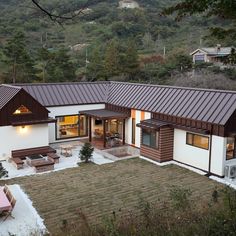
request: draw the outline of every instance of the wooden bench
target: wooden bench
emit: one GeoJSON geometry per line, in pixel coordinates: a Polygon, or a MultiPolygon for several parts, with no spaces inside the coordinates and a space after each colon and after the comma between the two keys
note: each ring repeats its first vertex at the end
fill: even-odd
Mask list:
{"type": "Polygon", "coordinates": [[[40,154],[44,156],[45,156],[49,153],[56,153],[56,150],[52,148],[49,146],[42,146],[44,147],[31,148],[27,149],[15,150],[12,151],[12,156],[13,160],[15,158],[19,158],[24,160],[26,157],[27,156],[36,155],[40,155],[40,154]]]}
{"type": "Polygon", "coordinates": [[[54,161],[48,160],[42,160],[44,161],[39,161],[36,163],[34,163],[33,167],[35,168],[36,172],[36,173],[40,173],[41,172],[54,170],[54,161]]]}
{"type": "Polygon", "coordinates": [[[55,153],[47,153],[48,158],[53,161],[55,162],[53,163],[59,163],[59,159],[60,157],[55,153]]]}
{"type": "Polygon", "coordinates": [[[19,158],[12,158],[10,159],[12,163],[16,166],[17,169],[22,169],[23,167],[24,162],[19,158]]]}

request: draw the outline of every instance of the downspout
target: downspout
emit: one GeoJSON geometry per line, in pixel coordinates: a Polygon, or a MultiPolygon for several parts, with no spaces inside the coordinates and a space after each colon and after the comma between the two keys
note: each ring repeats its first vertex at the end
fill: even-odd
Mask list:
{"type": "Polygon", "coordinates": [[[208,169],[208,173],[205,175],[209,177],[211,174],[211,167],[212,153],[212,132],[213,134],[212,129],[213,129],[212,126],[211,124],[210,134],[210,138],[209,153],[209,160],[208,169]]]}

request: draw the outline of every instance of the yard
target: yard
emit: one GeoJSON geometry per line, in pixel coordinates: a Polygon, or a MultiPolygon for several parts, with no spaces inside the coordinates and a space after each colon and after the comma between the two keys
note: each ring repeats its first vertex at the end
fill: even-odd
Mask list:
{"type": "Polygon", "coordinates": [[[17,178],[6,181],[0,181],[0,185],[18,183],[30,197],[39,213],[45,220],[46,225],[50,232],[55,233],[62,225],[63,220],[70,222],[78,220],[81,210],[87,217],[89,222],[96,223],[101,220],[106,216],[111,216],[113,211],[119,214],[120,212],[137,211],[140,201],[146,201],[159,204],[160,210],[169,199],[170,189],[174,186],[180,186],[191,189],[192,193],[193,203],[200,204],[210,199],[215,188],[221,188],[221,185],[205,177],[178,166],[172,165],[160,167],[143,160],[136,158],[134,159],[125,160],[100,166],[92,164],[85,164],[78,168],[73,168],[47,174],[17,178]]]}

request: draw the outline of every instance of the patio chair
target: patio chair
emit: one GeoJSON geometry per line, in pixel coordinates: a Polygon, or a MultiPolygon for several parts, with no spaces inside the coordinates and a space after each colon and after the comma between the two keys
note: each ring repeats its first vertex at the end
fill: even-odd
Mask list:
{"type": "Polygon", "coordinates": [[[6,217],[2,220],[5,221],[6,221],[8,217],[10,217],[14,219],[16,218],[12,215],[12,213],[16,204],[16,200],[12,195],[12,198],[10,202],[11,204],[11,208],[12,206],[11,210],[3,212],[5,216],[6,217]]]}
{"type": "Polygon", "coordinates": [[[4,188],[3,189],[4,193],[7,195],[8,194],[6,193],[10,191],[7,185],[5,184],[4,188]]]}

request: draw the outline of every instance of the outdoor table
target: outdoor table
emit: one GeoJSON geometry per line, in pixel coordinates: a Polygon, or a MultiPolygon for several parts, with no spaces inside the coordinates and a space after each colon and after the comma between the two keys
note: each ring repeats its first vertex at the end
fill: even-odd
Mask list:
{"type": "Polygon", "coordinates": [[[0,212],[6,211],[10,211],[12,208],[11,204],[8,199],[5,193],[4,192],[2,187],[0,187],[0,212]]]}
{"type": "Polygon", "coordinates": [[[66,156],[64,157],[68,157],[72,156],[72,146],[70,145],[62,145],[60,146],[61,150],[61,155],[66,156]]]}

